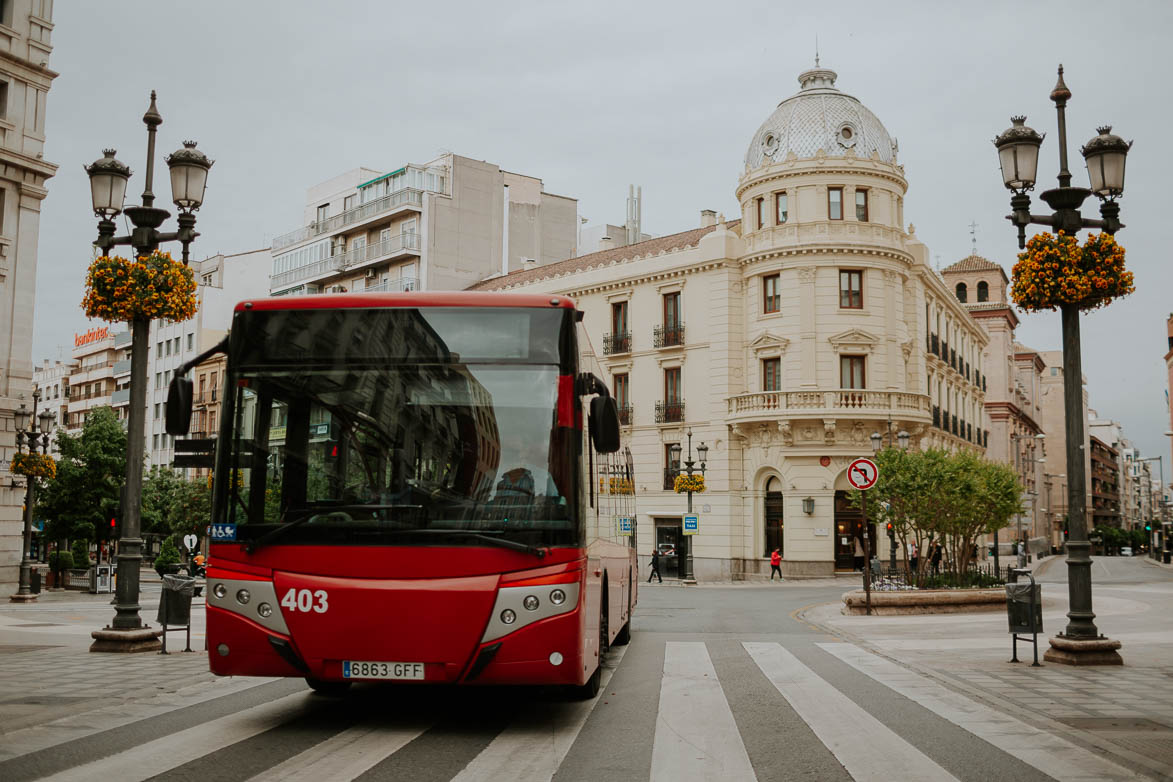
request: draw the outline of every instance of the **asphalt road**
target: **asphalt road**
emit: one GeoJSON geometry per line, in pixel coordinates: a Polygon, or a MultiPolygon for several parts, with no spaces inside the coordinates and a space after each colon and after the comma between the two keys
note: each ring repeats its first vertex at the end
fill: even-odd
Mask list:
{"type": "MultiPolygon", "coordinates": [[[[606,686],[595,701],[570,703],[551,691],[357,686],[341,701],[311,694],[300,680],[220,680],[141,713],[122,705],[110,711],[112,728],[103,728],[103,714],[76,720],[56,736],[41,728],[0,734],[1,753],[0,778],[10,782],[27,779],[306,780],[627,780],[963,780],[1043,780],[1053,778],[1022,759],[904,694],[866,668],[873,654],[806,624],[793,616],[802,607],[838,600],[848,584],[803,586],[790,581],[784,585],[643,588],[629,645],[608,654],[606,686]]],[[[911,671],[899,675],[905,688],[932,684],[911,671]]],[[[24,621],[26,635],[36,632],[35,622],[24,621]]]]}

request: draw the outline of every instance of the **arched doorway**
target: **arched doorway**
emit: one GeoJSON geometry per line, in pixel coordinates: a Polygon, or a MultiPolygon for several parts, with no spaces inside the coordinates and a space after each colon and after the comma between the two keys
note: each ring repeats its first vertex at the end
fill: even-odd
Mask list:
{"type": "Polygon", "coordinates": [[[769,557],[776,548],[784,557],[784,521],[782,484],[778,477],[771,477],[767,482],[764,500],[764,547],[763,556],[769,557]]]}
{"type": "MultiPolygon", "coordinates": [[[[835,491],[835,570],[851,571],[862,569],[864,552],[862,536],[864,527],[862,509],[852,506],[847,491],[835,491]]],[[[868,523],[868,550],[871,556],[875,556],[876,546],[875,523],[868,523]]]]}

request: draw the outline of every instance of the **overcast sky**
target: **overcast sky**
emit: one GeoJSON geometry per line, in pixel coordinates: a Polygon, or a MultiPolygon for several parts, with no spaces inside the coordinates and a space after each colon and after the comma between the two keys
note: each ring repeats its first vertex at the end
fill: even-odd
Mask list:
{"type": "MultiPolygon", "coordinates": [[[[578,198],[580,216],[622,224],[628,183],[642,185],[644,231],[660,235],[696,227],[704,207],[736,216],[735,188],[750,137],[778,103],[798,90],[796,74],[812,65],[817,34],[822,64],[838,71],[838,88],[861,99],[897,138],[909,185],[904,215],[943,266],[969,254],[974,220],[978,252],[1010,269],[1017,250],[992,140],[1018,112],[1047,137],[1040,156],[1040,189],[1051,187],[1058,167],[1055,112],[1048,98],[1060,61],[1073,96],[1067,109],[1074,184],[1087,184],[1079,149],[1104,122],[1135,143],[1129,159],[1120,235],[1139,290],[1131,297],[1083,319],[1083,357],[1092,405],[1102,417],[1117,419],[1146,455],[1168,454],[1164,321],[1173,308],[1171,253],[1158,244],[1173,165],[1161,148],[1170,138],[1168,37],[1173,30],[1173,4],[1161,2],[858,2],[654,3],[456,2],[424,3],[281,0],[113,0],[57,2],[51,67],[60,73],[49,95],[45,158],[61,166],[42,208],[34,360],[68,354],[74,333],[89,327],[78,305],[95,230],[83,166],[111,145],[134,171],[126,202],[136,201],[143,188],[145,133],[140,119],[155,88],[162,117],[155,188],[164,207],[170,201],[163,156],[191,138],[215,161],[193,251],[196,257],[267,247],[272,237],[299,227],[307,187],[358,165],[386,171],[450,151],[543,179],[546,191],[578,198]]],[[[1017,339],[1039,350],[1060,348],[1059,316],[1023,315],[1017,339]]]]}

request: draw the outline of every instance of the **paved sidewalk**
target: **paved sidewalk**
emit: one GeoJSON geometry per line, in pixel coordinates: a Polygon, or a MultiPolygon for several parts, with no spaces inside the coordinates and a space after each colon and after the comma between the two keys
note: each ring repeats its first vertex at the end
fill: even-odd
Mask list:
{"type": "Polygon", "coordinates": [[[1010,663],[1011,645],[1005,613],[866,617],[841,615],[842,604],[826,604],[806,610],[800,618],[826,631],[847,639],[1015,717],[1084,746],[1095,747],[1121,763],[1154,778],[1173,780],[1173,614],[1173,582],[1162,574],[1152,583],[1095,585],[1094,600],[1097,627],[1108,637],[1122,642],[1123,666],[1077,667],[1041,662],[1049,637],[1066,626],[1068,605],[1066,584],[1044,583],[1044,633],[1039,636],[1040,668],[1031,667],[1032,651],[1030,643],[1018,643],[1019,664],[1010,663]]]}

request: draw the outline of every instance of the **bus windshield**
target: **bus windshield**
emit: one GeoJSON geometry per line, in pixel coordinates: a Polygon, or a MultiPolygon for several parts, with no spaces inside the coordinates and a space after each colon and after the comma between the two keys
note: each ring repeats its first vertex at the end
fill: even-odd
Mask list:
{"type": "Polygon", "coordinates": [[[217,470],[227,484],[216,496],[225,503],[219,517],[237,525],[240,540],[279,539],[281,543],[401,545],[483,545],[496,542],[527,547],[581,544],[578,473],[581,432],[557,425],[563,311],[494,308],[381,309],[265,311],[239,314],[234,326],[231,446],[217,470]],[[296,334],[312,335],[296,345],[296,334]]]}

